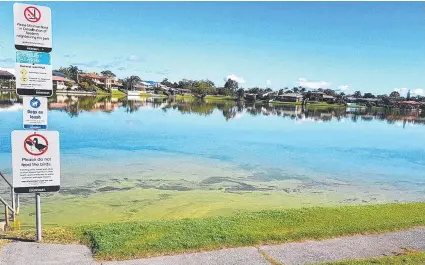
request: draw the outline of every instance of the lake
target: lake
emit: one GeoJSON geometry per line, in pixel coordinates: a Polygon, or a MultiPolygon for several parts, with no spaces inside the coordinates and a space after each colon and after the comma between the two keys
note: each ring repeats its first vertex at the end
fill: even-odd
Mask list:
{"type": "MultiPolygon", "coordinates": [[[[54,194],[42,194],[43,208],[43,221],[46,226],[130,220],[168,219],[232,214],[236,212],[299,207],[413,201],[425,201],[425,113],[378,109],[352,109],[327,107],[302,109],[300,105],[239,103],[228,101],[203,101],[191,99],[142,98],[130,99],[59,96],[49,98],[49,129],[60,131],[62,177],[60,193],[54,194]]],[[[13,95],[2,92],[0,99],[0,171],[11,177],[11,158],[10,131],[22,129],[22,102],[13,95]]],[[[34,221],[34,195],[22,195],[21,225],[32,225],[34,221]]],[[[2,193],[6,194],[6,186],[2,184],[2,193]]]]}

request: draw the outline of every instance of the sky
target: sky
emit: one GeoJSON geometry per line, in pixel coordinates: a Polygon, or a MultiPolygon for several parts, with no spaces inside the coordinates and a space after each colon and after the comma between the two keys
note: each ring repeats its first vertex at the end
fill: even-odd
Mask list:
{"type": "MultiPolygon", "coordinates": [[[[173,82],[183,79],[211,79],[218,86],[224,85],[225,79],[229,77],[239,82],[242,87],[270,87],[274,90],[301,85],[310,88],[330,88],[349,93],[357,90],[379,94],[388,94],[395,89],[405,94],[409,89],[418,94],[425,94],[425,2],[116,2],[29,2],[33,4],[49,6],[52,11],[53,44],[52,63],[54,69],[61,66],[76,65],[85,71],[98,72],[109,68],[120,78],[136,74],[144,80],[161,81],[164,77],[173,82]]],[[[13,2],[0,2],[0,68],[14,68],[13,2]]]]}

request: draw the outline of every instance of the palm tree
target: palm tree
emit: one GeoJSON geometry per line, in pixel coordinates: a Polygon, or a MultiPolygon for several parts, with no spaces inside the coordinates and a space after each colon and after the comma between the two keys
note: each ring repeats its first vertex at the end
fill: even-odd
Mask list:
{"type": "Polygon", "coordinates": [[[70,65],[67,69],[68,74],[70,79],[71,79],[77,82],[78,84],[78,74],[82,72],[81,71],[77,66],[70,65]]]}

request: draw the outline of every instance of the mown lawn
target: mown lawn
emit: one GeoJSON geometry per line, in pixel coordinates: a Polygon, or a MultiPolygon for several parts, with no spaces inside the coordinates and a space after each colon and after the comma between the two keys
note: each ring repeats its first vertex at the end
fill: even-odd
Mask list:
{"type": "Polygon", "coordinates": [[[270,244],[309,239],[320,239],[346,235],[392,231],[425,224],[425,203],[410,203],[408,204],[392,204],[361,206],[318,207],[277,211],[267,211],[252,213],[243,213],[232,216],[197,219],[189,219],[162,221],[128,222],[82,226],[78,228],[74,228],[78,238],[90,246],[98,259],[125,259],[205,250],[262,244],[270,244]]]}
{"type": "MultiPolygon", "coordinates": [[[[43,241],[53,243],[72,243],[79,242],[90,246],[96,259],[111,260],[117,260],[138,258],[168,254],[173,254],[242,246],[253,246],[261,244],[274,244],[311,239],[323,239],[346,235],[378,233],[392,231],[425,225],[425,203],[408,203],[404,204],[382,204],[362,206],[317,207],[242,213],[231,216],[213,217],[208,218],[155,221],[126,222],[51,228],[43,229],[43,241]]],[[[334,263],[351,265],[366,264],[425,264],[423,254],[412,254],[404,256],[372,261],[343,261],[346,263],[334,263]],[[417,261],[423,263],[413,263],[417,261]]],[[[23,231],[12,231],[0,237],[0,239],[35,239],[35,230],[25,230],[23,231]]]]}
{"type": "Polygon", "coordinates": [[[418,253],[412,253],[404,255],[395,256],[389,257],[374,258],[370,259],[354,260],[341,261],[337,262],[325,263],[319,264],[322,265],[377,265],[425,265],[425,252],[420,252],[418,253]]]}

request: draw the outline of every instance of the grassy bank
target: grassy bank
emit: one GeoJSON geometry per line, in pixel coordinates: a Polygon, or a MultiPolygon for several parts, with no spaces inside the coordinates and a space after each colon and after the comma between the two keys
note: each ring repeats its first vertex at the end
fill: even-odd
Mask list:
{"type": "Polygon", "coordinates": [[[368,259],[356,260],[338,261],[340,262],[324,263],[319,265],[368,265],[372,264],[381,265],[425,265],[425,252],[420,252],[418,253],[412,253],[408,254],[389,257],[374,258],[368,259]]]}
{"type": "MultiPolygon", "coordinates": [[[[373,233],[392,231],[421,225],[425,225],[425,203],[408,203],[406,204],[388,204],[361,206],[317,207],[276,211],[249,212],[223,217],[192,219],[114,223],[76,226],[64,229],[60,228],[44,229],[44,241],[49,242],[59,242],[66,243],[80,241],[90,246],[98,259],[123,259],[208,250],[230,247],[246,246],[262,244],[272,244],[311,239],[321,239],[347,235],[373,233]]],[[[34,231],[14,231],[8,236],[23,238],[34,238],[34,231]]],[[[362,263],[346,263],[350,264],[364,264],[362,263]]]]}
{"type": "Polygon", "coordinates": [[[218,101],[228,101],[226,100],[235,101],[236,99],[236,97],[230,96],[226,96],[212,95],[208,95],[203,98],[209,102],[218,101]]]}
{"type": "Polygon", "coordinates": [[[96,92],[98,96],[104,96],[109,95],[109,93],[99,88],[95,90],[97,91],[96,92]]]}
{"type": "Polygon", "coordinates": [[[124,97],[127,95],[125,93],[119,90],[112,90],[111,92],[111,96],[114,97],[119,97],[117,98],[124,97]]]}
{"type": "MultiPolygon", "coordinates": [[[[272,244],[311,239],[321,239],[347,235],[374,233],[392,231],[421,225],[425,225],[425,203],[408,203],[404,204],[388,204],[361,206],[318,207],[273,211],[249,212],[228,216],[194,219],[127,222],[74,226],[67,228],[50,228],[42,230],[45,242],[55,242],[62,243],[81,242],[90,246],[96,258],[109,260],[123,259],[208,250],[230,247],[247,246],[262,244],[272,244]]],[[[8,237],[34,239],[34,230],[12,231],[8,237]]],[[[368,263],[345,263],[350,264],[370,264],[368,263]]]]}
{"type": "Polygon", "coordinates": [[[164,254],[216,249],[226,247],[234,247],[261,244],[269,244],[310,239],[319,239],[363,233],[373,233],[401,229],[425,224],[425,203],[411,203],[409,204],[394,204],[359,206],[331,207],[318,207],[277,211],[267,211],[252,213],[242,213],[234,216],[197,219],[187,219],[171,221],[133,222],[86,226],[81,228],[80,232],[84,239],[92,248],[96,256],[103,259],[122,259],[164,254]]]}
{"type": "Polygon", "coordinates": [[[175,99],[182,100],[192,100],[196,98],[192,95],[177,95],[176,94],[175,99]]]}

